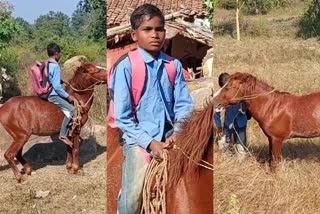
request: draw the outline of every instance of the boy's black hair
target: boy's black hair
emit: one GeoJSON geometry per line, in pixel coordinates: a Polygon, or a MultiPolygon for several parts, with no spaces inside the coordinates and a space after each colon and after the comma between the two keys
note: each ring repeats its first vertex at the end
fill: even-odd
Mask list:
{"type": "Polygon", "coordinates": [[[224,72],[225,73],[221,73],[218,78],[218,83],[220,87],[223,87],[226,83],[230,75],[228,73],[224,72]]]}
{"type": "Polygon", "coordinates": [[[144,19],[146,16],[148,19],[148,20],[154,17],[158,17],[160,18],[163,25],[165,24],[165,21],[164,16],[160,9],[154,5],[150,4],[143,4],[135,9],[131,15],[130,20],[131,26],[133,30],[137,30],[141,23],[144,19]]]}
{"type": "Polygon", "coordinates": [[[60,53],[61,51],[60,46],[55,43],[50,43],[47,47],[47,53],[49,57],[51,57],[55,55],[53,54],[60,53]]]}

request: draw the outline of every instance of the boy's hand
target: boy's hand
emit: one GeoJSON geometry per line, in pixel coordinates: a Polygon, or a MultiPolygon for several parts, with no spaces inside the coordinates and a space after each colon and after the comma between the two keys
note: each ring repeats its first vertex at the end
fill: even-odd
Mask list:
{"type": "Polygon", "coordinates": [[[152,141],[149,146],[150,150],[151,148],[153,158],[154,158],[158,161],[162,161],[163,157],[163,148],[165,147],[164,143],[159,142],[155,140],[152,140],[152,141]]]}
{"type": "Polygon", "coordinates": [[[246,112],[248,108],[246,104],[247,103],[241,102],[240,105],[239,111],[243,114],[245,114],[245,112],[246,112]]]}
{"type": "Polygon", "coordinates": [[[175,131],[171,136],[166,139],[164,147],[166,149],[171,149],[177,138],[177,134],[175,131]]]}
{"type": "Polygon", "coordinates": [[[77,100],[74,96],[70,95],[67,97],[67,99],[68,101],[72,103],[78,102],[77,101],[77,100]]]}
{"type": "Polygon", "coordinates": [[[218,136],[221,138],[224,134],[223,128],[218,128],[218,136]]]}

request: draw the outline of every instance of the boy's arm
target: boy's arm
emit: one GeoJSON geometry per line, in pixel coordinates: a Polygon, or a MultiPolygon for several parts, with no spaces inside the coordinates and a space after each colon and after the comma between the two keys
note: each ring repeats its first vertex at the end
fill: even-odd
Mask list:
{"type": "Polygon", "coordinates": [[[194,105],[191,97],[185,80],[183,75],[181,62],[175,59],[174,61],[177,71],[174,88],[174,107],[173,111],[175,116],[174,121],[174,131],[176,132],[180,131],[180,124],[178,123],[182,122],[185,118],[189,117],[192,112],[194,105]]]}
{"type": "MultiPolygon", "coordinates": [[[[116,124],[123,132],[127,134],[129,138],[133,139],[134,142],[139,145],[145,149],[147,149],[153,138],[136,123],[135,122],[133,116],[133,112],[132,114],[133,109],[130,90],[131,90],[131,68],[128,66],[124,66],[125,63],[119,63],[116,67],[114,71],[112,82],[113,96],[114,102],[115,116],[115,120],[116,124]]],[[[123,62],[125,62],[126,58],[123,62]]],[[[128,63],[130,63],[128,59],[128,63]]]]}
{"type": "Polygon", "coordinates": [[[69,96],[69,95],[63,88],[61,84],[61,74],[60,67],[52,63],[50,63],[49,66],[49,70],[50,74],[52,71],[52,75],[49,75],[49,81],[54,89],[57,93],[60,96],[64,98],[68,98],[69,96]]]}

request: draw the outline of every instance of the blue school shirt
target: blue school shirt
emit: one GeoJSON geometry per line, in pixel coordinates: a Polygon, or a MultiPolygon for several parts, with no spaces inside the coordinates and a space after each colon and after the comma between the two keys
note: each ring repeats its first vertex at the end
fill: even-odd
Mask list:
{"type": "MultiPolygon", "coordinates": [[[[233,125],[237,125],[240,128],[242,128],[246,126],[248,121],[246,113],[239,112],[240,106],[241,108],[240,103],[238,103],[227,108],[225,112],[225,120],[224,125],[225,127],[229,127],[232,122],[233,124],[233,120],[235,124],[233,125]]],[[[220,112],[218,112],[214,114],[214,119],[218,128],[222,128],[222,126],[220,116],[220,112]]]]}
{"type": "MultiPolygon", "coordinates": [[[[60,67],[58,63],[49,63],[48,69],[49,77],[49,81],[52,86],[52,90],[49,96],[57,95],[63,98],[67,98],[69,95],[64,89],[62,86],[61,81],[61,72],[60,67]]],[[[55,60],[51,58],[51,60],[55,60]]]]}
{"type": "Polygon", "coordinates": [[[129,146],[139,145],[145,149],[147,149],[152,140],[161,141],[164,134],[165,122],[170,122],[173,126],[175,131],[179,131],[179,125],[178,121],[181,121],[189,115],[193,109],[193,102],[188,90],[187,85],[183,76],[182,67],[181,63],[175,58],[174,63],[177,70],[176,77],[173,90],[166,71],[163,63],[168,61],[164,53],[160,53],[157,61],[149,54],[144,49],[138,48],[139,53],[141,54],[146,65],[146,84],[144,88],[143,94],[137,106],[136,110],[137,122],[134,121],[132,112],[131,87],[131,65],[128,57],[126,57],[115,67],[113,77],[109,86],[113,93],[115,116],[115,123],[123,131],[123,138],[129,146]]]}

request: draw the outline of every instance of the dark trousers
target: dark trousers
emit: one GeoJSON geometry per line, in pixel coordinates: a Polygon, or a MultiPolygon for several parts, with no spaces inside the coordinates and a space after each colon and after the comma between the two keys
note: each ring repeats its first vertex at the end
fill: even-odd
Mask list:
{"type": "Polygon", "coordinates": [[[241,128],[240,128],[235,124],[234,128],[229,129],[228,127],[224,127],[224,131],[226,136],[226,141],[227,143],[231,143],[233,138],[234,145],[235,144],[240,144],[244,146],[247,146],[246,131],[246,126],[241,128]]]}

